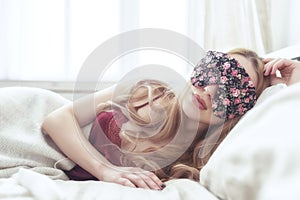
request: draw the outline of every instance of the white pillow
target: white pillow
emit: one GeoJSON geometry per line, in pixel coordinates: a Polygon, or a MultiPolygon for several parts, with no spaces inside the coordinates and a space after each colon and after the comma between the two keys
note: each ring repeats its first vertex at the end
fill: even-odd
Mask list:
{"type": "Polygon", "coordinates": [[[255,106],[257,106],[261,104],[261,103],[265,101],[273,95],[279,92],[287,87],[287,85],[285,84],[277,84],[272,86],[271,86],[265,89],[259,97],[257,101],[255,106]]]}
{"type": "Polygon", "coordinates": [[[223,199],[247,199],[251,200],[258,199],[300,199],[300,192],[299,188],[300,182],[300,133],[299,128],[300,122],[299,118],[300,110],[300,84],[296,84],[291,86],[277,85],[266,90],[256,106],[245,115],[220,145],[212,156],[207,164],[202,170],[200,176],[200,183],[217,196],[223,199]],[[271,92],[277,91],[275,95],[271,92]]]}
{"type": "Polygon", "coordinates": [[[290,59],[294,58],[299,57],[300,47],[300,43],[298,44],[296,44],[285,47],[274,51],[267,54],[263,55],[264,58],[286,58],[290,59]]]}

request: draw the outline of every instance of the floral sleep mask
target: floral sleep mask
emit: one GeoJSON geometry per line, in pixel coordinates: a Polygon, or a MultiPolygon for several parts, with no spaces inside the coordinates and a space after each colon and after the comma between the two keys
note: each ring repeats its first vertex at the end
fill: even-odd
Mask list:
{"type": "Polygon", "coordinates": [[[208,51],[205,56],[205,57],[201,59],[194,69],[191,78],[192,85],[196,87],[204,87],[210,85],[218,85],[218,90],[215,96],[212,100],[212,107],[214,115],[220,118],[227,119],[231,119],[240,116],[244,114],[254,106],[257,98],[256,93],[255,87],[248,74],[238,61],[225,53],[214,51],[208,51]]]}

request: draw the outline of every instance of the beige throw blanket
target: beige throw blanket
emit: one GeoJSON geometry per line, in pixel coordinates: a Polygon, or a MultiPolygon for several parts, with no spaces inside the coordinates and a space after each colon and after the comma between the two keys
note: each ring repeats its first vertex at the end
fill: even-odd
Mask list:
{"type": "Polygon", "coordinates": [[[57,148],[49,137],[50,136],[43,135],[40,128],[44,118],[48,113],[61,106],[69,102],[68,100],[53,92],[46,90],[35,88],[17,87],[0,88],[0,173],[0,178],[4,178],[9,177],[21,168],[26,168],[46,175],[54,179],[68,179],[61,169],[71,169],[74,165],[74,163],[70,162],[57,148]],[[60,170],[54,167],[56,162],[62,160],[64,161],[59,164],[60,170]]]}

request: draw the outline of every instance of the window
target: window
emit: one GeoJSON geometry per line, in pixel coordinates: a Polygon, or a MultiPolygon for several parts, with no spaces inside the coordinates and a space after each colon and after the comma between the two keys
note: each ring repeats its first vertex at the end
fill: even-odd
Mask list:
{"type": "MultiPolygon", "coordinates": [[[[0,61],[0,79],[5,80],[44,80],[67,81],[74,81],[80,68],[90,53],[105,41],[122,32],[140,28],[145,28],[150,27],[157,28],[170,29],[185,34],[187,29],[186,20],[187,16],[186,11],[186,5],[185,1],[174,1],[170,0],[162,1],[145,1],[99,0],[29,0],[25,1],[19,0],[2,0],[0,11],[1,41],[0,51],[2,59],[0,61]],[[169,9],[171,3],[173,9],[169,9]]],[[[126,68],[148,63],[166,63],[164,52],[144,51],[137,55],[129,54],[115,63],[116,66],[112,68],[111,72],[107,74],[107,79],[115,79],[126,68]]]]}
{"type": "MultiPolygon", "coordinates": [[[[126,31],[143,28],[159,28],[174,31],[191,38],[206,50],[214,49],[219,50],[226,50],[237,47],[244,47],[252,49],[262,54],[300,42],[298,35],[300,31],[299,26],[297,26],[298,12],[300,5],[299,1],[287,0],[262,0],[236,1],[226,0],[222,1],[214,0],[132,0],[128,1],[120,0],[0,0],[0,80],[26,80],[75,81],[78,73],[87,57],[100,45],[112,37],[126,31]]],[[[114,81],[119,78],[130,69],[137,66],[148,64],[160,64],[173,68],[181,74],[188,74],[191,66],[175,55],[161,51],[147,49],[136,52],[132,52],[114,62],[103,79],[114,81]]]]}

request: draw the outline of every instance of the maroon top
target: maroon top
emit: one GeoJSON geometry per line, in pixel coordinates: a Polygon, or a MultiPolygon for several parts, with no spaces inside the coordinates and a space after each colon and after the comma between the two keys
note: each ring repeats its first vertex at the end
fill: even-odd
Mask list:
{"type": "MultiPolygon", "coordinates": [[[[94,122],[88,139],[91,144],[108,160],[115,165],[120,165],[120,157],[122,153],[119,149],[121,143],[121,139],[119,134],[120,132],[120,128],[123,123],[127,121],[127,118],[119,111],[115,110],[110,112],[102,112],[98,114],[94,122]]],[[[97,178],[92,175],[79,166],[77,165],[69,171],[65,171],[65,172],[71,180],[96,180],[97,178]]]]}

